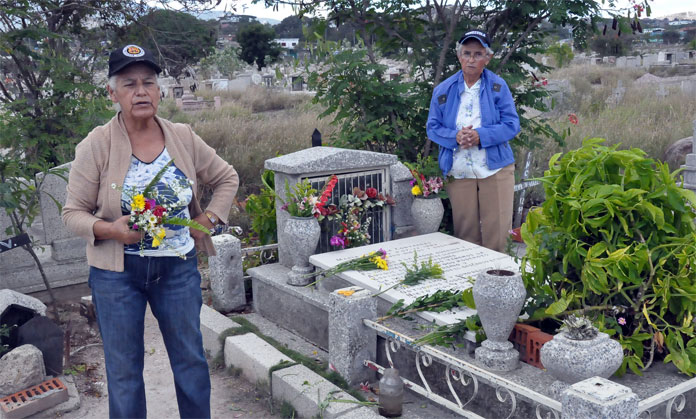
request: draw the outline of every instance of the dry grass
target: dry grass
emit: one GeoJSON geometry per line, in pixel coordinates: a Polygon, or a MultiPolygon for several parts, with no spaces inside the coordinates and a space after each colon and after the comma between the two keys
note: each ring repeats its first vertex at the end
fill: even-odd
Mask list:
{"type": "Polygon", "coordinates": [[[598,137],[605,138],[608,144],[621,143],[621,148],[639,148],[645,151],[650,158],[661,159],[667,147],[679,139],[693,135],[693,122],[696,117],[696,102],[691,95],[683,93],[678,87],[671,88],[667,97],[659,97],[656,93],[657,87],[652,85],[636,85],[633,81],[646,72],[638,69],[628,69],[581,67],[559,70],[550,76],[554,79],[568,78],[574,90],[564,102],[561,109],[556,109],[557,118],[553,121],[552,126],[559,131],[570,128],[570,134],[566,139],[563,148],[550,142],[534,151],[536,164],[535,176],[541,174],[547,167],[548,159],[556,152],[578,148],[586,137],[598,137]],[[623,99],[619,105],[612,107],[607,105],[606,101],[616,87],[618,80],[623,80],[623,85],[626,89],[623,99]],[[568,113],[576,113],[580,122],[572,126],[568,120],[568,113]]]}
{"type": "MultiPolygon", "coordinates": [[[[330,118],[319,120],[320,108],[311,104],[311,96],[292,94],[256,88],[252,88],[245,92],[226,92],[222,97],[222,107],[218,110],[209,110],[192,113],[184,113],[177,108],[173,100],[166,100],[161,103],[158,115],[171,121],[190,124],[195,132],[223,158],[235,167],[240,177],[240,187],[237,197],[238,201],[242,201],[251,193],[257,193],[261,186],[260,178],[265,160],[280,155],[291,153],[311,146],[311,135],[316,127],[325,139],[329,137],[335,128],[330,125],[330,118]]],[[[248,230],[249,221],[244,213],[235,213],[232,218],[234,224],[248,230]]],[[[208,99],[222,92],[204,92],[198,91],[198,95],[208,99]]]]}

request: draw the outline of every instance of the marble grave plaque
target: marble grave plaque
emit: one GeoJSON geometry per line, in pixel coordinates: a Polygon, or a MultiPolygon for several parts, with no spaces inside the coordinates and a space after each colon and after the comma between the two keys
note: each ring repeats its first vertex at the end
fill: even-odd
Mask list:
{"type": "MultiPolygon", "coordinates": [[[[519,272],[519,265],[512,257],[462,240],[442,233],[437,232],[350,249],[336,251],[310,256],[310,263],[322,269],[328,269],[340,263],[363,255],[381,248],[387,251],[389,270],[347,271],[339,275],[353,284],[375,292],[388,288],[404,278],[406,270],[402,263],[406,263],[410,268],[413,264],[415,251],[417,255],[418,264],[431,258],[442,267],[444,279],[429,279],[413,286],[400,285],[378,296],[394,303],[403,298],[405,305],[409,304],[419,297],[441,290],[462,290],[473,286],[469,279],[473,279],[484,269],[505,269],[519,272]]],[[[440,313],[426,312],[417,314],[428,321],[434,321],[440,325],[453,324],[475,313],[475,310],[465,308],[440,313]]]]}

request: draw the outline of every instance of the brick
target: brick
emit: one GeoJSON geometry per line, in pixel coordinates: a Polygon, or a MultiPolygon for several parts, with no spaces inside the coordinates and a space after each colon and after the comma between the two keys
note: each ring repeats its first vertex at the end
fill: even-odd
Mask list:
{"type": "Polygon", "coordinates": [[[5,419],[20,419],[55,406],[68,400],[68,391],[59,378],[52,378],[34,386],[11,395],[4,398],[0,399],[0,409],[5,419]]]}

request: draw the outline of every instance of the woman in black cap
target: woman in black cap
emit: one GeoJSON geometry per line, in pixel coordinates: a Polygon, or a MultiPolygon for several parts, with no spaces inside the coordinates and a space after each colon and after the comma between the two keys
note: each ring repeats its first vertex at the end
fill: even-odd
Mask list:
{"type": "Polygon", "coordinates": [[[444,176],[451,175],[454,179],[448,183],[447,190],[452,206],[455,236],[462,239],[500,252],[504,251],[512,220],[514,177],[514,157],[509,143],[519,132],[520,126],[513,99],[507,84],[502,78],[485,68],[493,55],[488,36],[481,30],[473,30],[466,33],[457,43],[456,52],[462,69],[435,87],[431,101],[427,125],[427,136],[439,145],[439,164],[444,176]]]}
{"type": "Polygon", "coordinates": [[[108,385],[110,417],[146,418],[146,406],[143,376],[144,354],[144,315],[148,303],[159,324],[173,372],[180,417],[210,417],[210,380],[201,337],[199,315],[202,303],[196,248],[214,254],[212,242],[207,233],[182,225],[162,225],[161,235],[146,236],[132,225],[131,210],[138,205],[146,205],[156,215],[155,205],[166,204],[167,216],[195,221],[211,231],[217,224],[226,222],[238,184],[237,172],[186,125],[172,123],[156,116],[160,95],[157,76],[161,71],[150,52],[137,45],[128,45],[110,53],[107,91],[111,99],[121,109],[109,123],[95,128],[77,147],[69,177],[67,201],[63,209],[63,220],[69,230],[87,240],[87,257],[90,268],[89,282],[104,347],[108,385]],[[162,175],[156,186],[156,199],[140,204],[134,195],[142,194],[146,185],[162,170],[162,175]],[[197,195],[197,182],[212,186],[213,196],[205,211],[201,209],[197,195]]]}

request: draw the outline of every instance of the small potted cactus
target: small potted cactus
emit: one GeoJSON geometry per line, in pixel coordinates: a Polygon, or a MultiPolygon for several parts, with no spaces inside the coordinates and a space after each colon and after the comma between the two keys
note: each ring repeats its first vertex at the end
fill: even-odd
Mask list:
{"type": "Polygon", "coordinates": [[[623,359],[623,351],[619,342],[613,340],[605,333],[599,332],[588,318],[580,316],[570,315],[563,322],[558,334],[557,334],[540,349],[540,357],[544,368],[558,380],[552,387],[551,391],[552,395],[557,395],[570,385],[591,377],[598,376],[608,379],[620,366],[623,359]]]}

